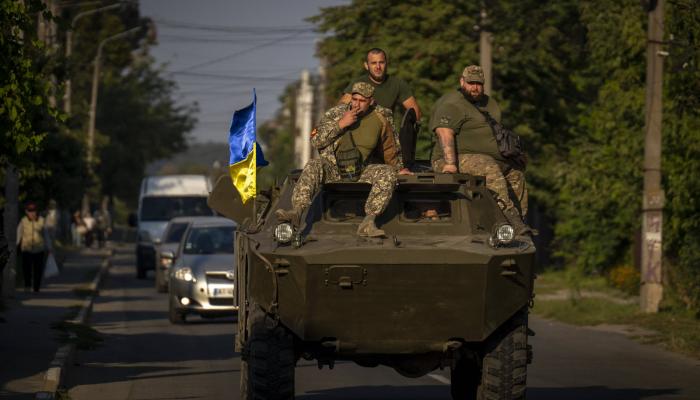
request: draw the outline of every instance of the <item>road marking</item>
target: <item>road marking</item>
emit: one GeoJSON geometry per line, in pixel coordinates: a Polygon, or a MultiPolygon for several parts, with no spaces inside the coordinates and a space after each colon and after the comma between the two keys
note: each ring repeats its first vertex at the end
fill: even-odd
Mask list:
{"type": "Polygon", "coordinates": [[[435,374],[428,374],[428,376],[436,380],[441,383],[450,385],[449,384],[451,383],[449,379],[441,375],[435,374]]]}

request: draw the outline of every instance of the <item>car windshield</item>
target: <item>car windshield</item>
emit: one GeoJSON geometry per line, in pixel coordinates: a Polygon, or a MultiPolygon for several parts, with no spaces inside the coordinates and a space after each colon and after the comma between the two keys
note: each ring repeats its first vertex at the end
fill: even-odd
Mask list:
{"type": "Polygon", "coordinates": [[[169,228],[164,236],[164,243],[176,243],[180,241],[187,227],[187,223],[170,223],[169,228]]]}
{"type": "Polygon", "coordinates": [[[140,221],[167,221],[173,218],[181,216],[209,216],[214,215],[213,211],[206,205],[206,197],[194,196],[183,196],[179,197],[145,197],[142,199],[140,221]]]}
{"type": "Polygon", "coordinates": [[[203,227],[191,229],[186,239],[183,251],[184,254],[207,254],[224,253],[233,254],[233,238],[234,226],[226,227],[203,227]]]}

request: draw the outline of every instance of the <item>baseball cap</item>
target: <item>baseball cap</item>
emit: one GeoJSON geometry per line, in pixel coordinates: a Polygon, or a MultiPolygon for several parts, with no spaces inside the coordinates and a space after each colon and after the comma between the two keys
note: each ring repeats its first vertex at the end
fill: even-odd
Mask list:
{"type": "Polygon", "coordinates": [[[372,97],[374,91],[374,87],[370,84],[365,82],[357,82],[353,84],[351,94],[355,94],[356,93],[361,95],[367,98],[372,97]]]}
{"type": "Polygon", "coordinates": [[[466,82],[471,83],[479,83],[484,84],[485,80],[483,70],[480,66],[476,65],[468,65],[463,71],[462,76],[466,82]]]}

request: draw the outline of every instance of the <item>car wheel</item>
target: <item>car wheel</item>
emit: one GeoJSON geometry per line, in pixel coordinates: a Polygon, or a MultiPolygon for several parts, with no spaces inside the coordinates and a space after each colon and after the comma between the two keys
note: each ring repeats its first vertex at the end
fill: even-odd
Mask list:
{"type": "Polygon", "coordinates": [[[259,310],[250,314],[251,324],[250,335],[246,345],[247,349],[247,356],[242,364],[241,383],[241,398],[246,399],[290,400],[294,399],[294,379],[296,359],[294,349],[294,337],[286,328],[274,321],[263,312],[259,310]]]}
{"type": "Polygon", "coordinates": [[[169,307],[169,321],[173,324],[182,324],[186,322],[186,313],[178,310],[176,304],[176,300],[174,296],[170,296],[169,307]]]}
{"type": "Polygon", "coordinates": [[[482,360],[482,366],[480,370],[473,359],[463,358],[452,371],[451,389],[453,400],[478,399],[478,400],[501,399],[525,400],[528,355],[527,336],[527,312],[520,312],[502,329],[498,331],[487,341],[482,360]]]}

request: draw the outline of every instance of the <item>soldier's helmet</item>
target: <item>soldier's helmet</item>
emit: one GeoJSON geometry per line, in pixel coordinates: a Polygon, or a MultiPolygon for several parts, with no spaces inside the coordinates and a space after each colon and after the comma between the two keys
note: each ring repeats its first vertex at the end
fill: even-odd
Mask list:
{"type": "Polygon", "coordinates": [[[364,97],[368,98],[373,96],[374,88],[371,84],[364,82],[357,82],[353,84],[351,94],[355,94],[356,93],[361,95],[364,97]]]}
{"type": "Polygon", "coordinates": [[[476,65],[468,65],[463,71],[462,76],[466,82],[471,83],[479,83],[484,84],[485,80],[483,70],[480,66],[476,65]]]}

